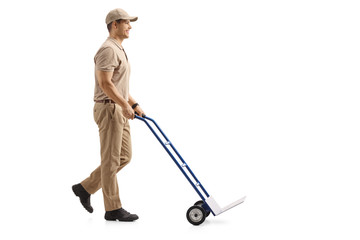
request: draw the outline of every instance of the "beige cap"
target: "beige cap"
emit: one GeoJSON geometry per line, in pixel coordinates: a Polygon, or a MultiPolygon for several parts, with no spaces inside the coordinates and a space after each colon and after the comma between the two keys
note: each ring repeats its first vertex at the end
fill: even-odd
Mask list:
{"type": "Polygon", "coordinates": [[[123,10],[123,9],[118,8],[109,12],[107,16],[106,17],[106,21],[105,21],[107,25],[112,22],[116,20],[122,19],[125,20],[130,20],[132,22],[137,20],[139,18],[137,17],[129,16],[128,13],[123,10]]]}

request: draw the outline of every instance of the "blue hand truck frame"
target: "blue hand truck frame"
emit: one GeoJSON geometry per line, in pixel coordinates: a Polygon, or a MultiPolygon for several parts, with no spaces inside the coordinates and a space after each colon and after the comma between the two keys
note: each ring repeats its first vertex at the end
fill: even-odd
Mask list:
{"type": "Polygon", "coordinates": [[[209,216],[210,212],[215,216],[216,216],[244,202],[246,197],[244,197],[230,204],[223,208],[220,207],[212,196],[211,197],[197,178],[189,166],[182,157],[168,138],[164,133],[157,123],[151,118],[144,115],[141,117],[135,114],[135,118],[144,122],[148,127],[169,155],[180,170],[197,193],[201,199],[188,209],[186,216],[189,222],[194,225],[199,225],[204,222],[207,216],[209,216]],[[153,123],[158,131],[159,131],[165,140],[164,142],[150,124],[149,121],[153,123]],[[175,157],[171,151],[171,148],[175,154],[178,158],[175,157]]]}

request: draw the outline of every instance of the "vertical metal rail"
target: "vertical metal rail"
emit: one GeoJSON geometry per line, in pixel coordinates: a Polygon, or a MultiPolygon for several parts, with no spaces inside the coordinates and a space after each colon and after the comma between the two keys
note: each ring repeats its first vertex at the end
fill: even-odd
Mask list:
{"type": "Polygon", "coordinates": [[[136,115],[135,114],[135,118],[144,122],[148,127],[157,139],[159,142],[167,152],[174,162],[178,167],[191,185],[205,203],[206,198],[203,195],[199,190],[198,187],[202,188],[201,189],[205,194],[208,199],[209,195],[205,189],[195,175],[191,169],[181,156],[174,146],[154,120],[146,116],[141,117],[136,115]],[[147,120],[151,121],[162,135],[165,138],[166,142],[164,143],[155,131],[148,122],[147,120]],[[171,152],[168,148],[167,145],[171,146],[171,147],[183,164],[181,166],[179,163],[171,152]],[[194,180],[195,180],[196,184],[193,183],[193,182],[184,169],[183,168],[185,167],[191,175],[194,180]]]}

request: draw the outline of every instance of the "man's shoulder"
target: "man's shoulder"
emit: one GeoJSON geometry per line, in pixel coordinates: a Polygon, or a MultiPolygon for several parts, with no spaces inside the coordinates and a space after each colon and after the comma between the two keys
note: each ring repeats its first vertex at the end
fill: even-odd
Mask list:
{"type": "Polygon", "coordinates": [[[114,54],[119,54],[119,48],[116,44],[115,42],[108,38],[100,47],[98,51],[97,50],[97,54],[98,54],[102,52],[112,52],[114,54]]]}
{"type": "Polygon", "coordinates": [[[97,52],[95,56],[99,55],[100,54],[116,54],[116,46],[112,41],[106,40],[100,47],[97,52]]]}
{"type": "Polygon", "coordinates": [[[107,39],[100,47],[99,50],[106,49],[111,49],[116,50],[116,46],[111,40],[107,39]]]}

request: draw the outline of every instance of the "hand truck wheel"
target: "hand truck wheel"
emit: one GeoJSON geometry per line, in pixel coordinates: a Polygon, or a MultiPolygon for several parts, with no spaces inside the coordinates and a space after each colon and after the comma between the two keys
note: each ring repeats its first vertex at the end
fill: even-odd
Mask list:
{"type": "Polygon", "coordinates": [[[191,207],[190,207],[187,212],[186,216],[188,221],[192,224],[195,225],[199,225],[203,223],[205,221],[206,217],[206,212],[201,206],[195,205],[191,207]]]}
{"type": "Polygon", "coordinates": [[[207,210],[205,206],[204,208],[204,204],[205,204],[203,200],[200,200],[198,201],[193,205],[198,206],[199,206],[203,208],[204,209],[206,213],[206,217],[208,217],[210,215],[210,211],[207,210]]]}

